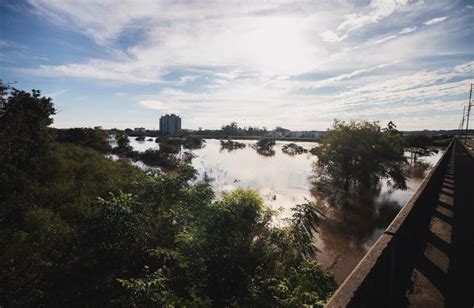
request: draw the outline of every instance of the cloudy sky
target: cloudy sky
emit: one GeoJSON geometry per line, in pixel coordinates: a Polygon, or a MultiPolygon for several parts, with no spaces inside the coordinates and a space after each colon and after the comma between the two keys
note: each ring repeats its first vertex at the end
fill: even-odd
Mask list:
{"type": "Polygon", "coordinates": [[[217,128],[231,121],[244,125],[274,127],[278,125],[291,129],[326,129],[335,118],[380,120],[384,124],[392,119],[402,130],[446,128],[458,128],[463,106],[468,101],[470,84],[473,80],[474,46],[474,3],[470,1],[442,0],[336,0],[294,1],[274,0],[224,1],[88,0],[1,0],[0,5],[0,78],[8,82],[17,81],[16,87],[24,89],[40,89],[44,94],[53,98],[58,108],[55,127],[89,126],[157,128],[160,114],[172,112],[181,114],[184,128],[217,128]]]}

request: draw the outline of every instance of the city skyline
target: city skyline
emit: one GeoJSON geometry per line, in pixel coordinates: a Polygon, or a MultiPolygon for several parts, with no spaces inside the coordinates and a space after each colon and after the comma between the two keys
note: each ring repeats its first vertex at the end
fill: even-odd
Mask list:
{"type": "Polygon", "coordinates": [[[124,128],[141,126],[158,129],[156,114],[176,113],[186,118],[186,129],[204,128],[215,129],[234,121],[243,126],[275,127],[280,126],[293,130],[326,130],[335,118],[345,120],[356,119],[379,120],[382,126],[391,120],[402,130],[439,129],[454,129],[458,126],[463,107],[467,103],[472,76],[474,30],[472,18],[473,8],[469,1],[421,1],[393,0],[314,2],[301,1],[223,2],[197,2],[123,1],[112,6],[105,2],[89,2],[78,4],[74,1],[31,0],[27,1],[3,1],[0,6],[0,77],[6,82],[18,81],[15,87],[27,90],[34,88],[53,98],[58,108],[54,127],[95,126],[124,128]]]}

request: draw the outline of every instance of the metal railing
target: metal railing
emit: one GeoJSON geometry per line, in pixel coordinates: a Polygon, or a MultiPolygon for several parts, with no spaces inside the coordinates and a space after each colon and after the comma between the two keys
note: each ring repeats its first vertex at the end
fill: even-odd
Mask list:
{"type": "Polygon", "coordinates": [[[446,169],[455,144],[454,139],[447,148],[445,152],[420,185],[412,197],[402,208],[396,217],[334,294],[325,307],[394,307],[405,306],[405,295],[417,257],[423,250],[424,240],[429,226],[430,220],[436,205],[446,169]]]}

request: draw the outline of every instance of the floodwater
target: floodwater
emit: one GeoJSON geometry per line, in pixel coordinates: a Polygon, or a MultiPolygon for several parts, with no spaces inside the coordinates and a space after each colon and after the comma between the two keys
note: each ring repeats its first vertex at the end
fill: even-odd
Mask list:
{"type": "MultiPolygon", "coordinates": [[[[271,208],[278,211],[275,224],[284,224],[286,218],[291,217],[291,208],[308,200],[317,202],[319,196],[314,195],[311,182],[312,167],[317,157],[307,153],[292,156],[282,152],[282,147],[289,142],[283,141],[277,141],[274,149],[276,153],[272,156],[265,156],[258,153],[252,146],[257,140],[237,140],[247,145],[242,149],[229,150],[221,148],[220,140],[207,139],[204,147],[200,149],[191,151],[196,155],[191,164],[198,170],[198,180],[208,179],[215,192],[220,195],[238,188],[249,188],[257,190],[271,208]]],[[[321,224],[319,233],[316,237],[316,245],[319,250],[317,259],[325,268],[332,272],[338,282],[342,282],[361,259],[417,188],[431,165],[434,165],[443,153],[439,153],[423,159],[427,168],[413,172],[414,176],[407,180],[408,189],[403,191],[398,190],[392,191],[383,181],[379,190],[368,195],[366,199],[359,201],[360,205],[351,209],[341,208],[327,208],[326,217],[321,224]]],[[[156,141],[137,141],[130,137],[130,144],[136,151],[144,151],[150,148],[158,148],[156,141]]],[[[311,142],[295,142],[299,145],[309,150],[318,144],[311,142]]]]}

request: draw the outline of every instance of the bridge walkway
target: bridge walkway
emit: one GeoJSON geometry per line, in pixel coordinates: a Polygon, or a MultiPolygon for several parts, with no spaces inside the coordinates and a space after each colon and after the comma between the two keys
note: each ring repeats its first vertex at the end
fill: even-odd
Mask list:
{"type": "Polygon", "coordinates": [[[437,202],[434,209],[426,236],[426,240],[423,251],[417,258],[406,295],[408,307],[472,307],[474,291],[473,265],[474,257],[473,222],[470,218],[474,217],[474,161],[462,144],[457,143],[451,155],[445,174],[437,202]]]}

